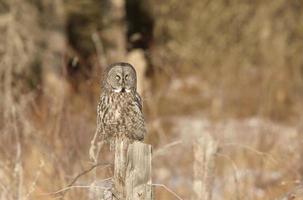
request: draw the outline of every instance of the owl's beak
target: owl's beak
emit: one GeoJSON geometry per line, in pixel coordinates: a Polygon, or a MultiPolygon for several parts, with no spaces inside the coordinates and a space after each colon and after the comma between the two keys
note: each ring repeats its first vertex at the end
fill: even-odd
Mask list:
{"type": "Polygon", "coordinates": [[[126,91],[125,87],[122,87],[121,92],[124,92],[122,93],[126,92],[126,91]]]}

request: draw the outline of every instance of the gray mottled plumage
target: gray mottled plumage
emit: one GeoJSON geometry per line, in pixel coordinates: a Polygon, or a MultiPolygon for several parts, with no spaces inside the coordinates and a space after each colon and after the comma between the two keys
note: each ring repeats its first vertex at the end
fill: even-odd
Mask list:
{"type": "Polygon", "coordinates": [[[100,138],[107,142],[112,140],[116,135],[125,136],[133,140],[143,140],[146,132],[142,109],[142,103],[139,95],[136,90],[137,79],[135,70],[129,63],[116,63],[109,66],[106,71],[103,81],[103,88],[97,110],[97,134],[102,137],[100,138]]]}

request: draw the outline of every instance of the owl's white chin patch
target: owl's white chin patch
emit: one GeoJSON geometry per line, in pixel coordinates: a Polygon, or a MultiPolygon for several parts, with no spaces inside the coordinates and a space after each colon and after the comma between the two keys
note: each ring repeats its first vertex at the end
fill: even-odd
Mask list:
{"type": "Polygon", "coordinates": [[[118,93],[122,91],[122,88],[118,89],[114,89],[112,90],[116,93],[118,93]]]}
{"type": "Polygon", "coordinates": [[[131,89],[125,89],[127,88],[122,89],[124,88],[120,88],[118,89],[114,89],[112,90],[116,93],[124,92],[129,93],[131,92],[131,89]]]}

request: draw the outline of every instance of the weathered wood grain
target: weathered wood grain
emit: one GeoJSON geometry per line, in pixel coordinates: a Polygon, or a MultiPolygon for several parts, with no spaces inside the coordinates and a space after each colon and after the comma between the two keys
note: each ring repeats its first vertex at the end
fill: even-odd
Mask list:
{"type": "Polygon", "coordinates": [[[126,192],[126,200],[153,200],[153,195],[151,183],[152,183],[151,176],[152,172],[151,171],[151,160],[152,150],[151,146],[140,142],[135,142],[129,145],[127,156],[126,174],[125,180],[126,180],[125,184],[126,192]]]}
{"type": "Polygon", "coordinates": [[[115,141],[115,150],[114,171],[114,175],[112,180],[110,184],[105,182],[92,184],[92,187],[90,193],[90,200],[153,200],[153,192],[151,176],[152,174],[152,168],[151,164],[152,158],[152,149],[151,145],[145,144],[141,142],[135,141],[131,141],[127,138],[123,137],[117,137],[115,141]]]}

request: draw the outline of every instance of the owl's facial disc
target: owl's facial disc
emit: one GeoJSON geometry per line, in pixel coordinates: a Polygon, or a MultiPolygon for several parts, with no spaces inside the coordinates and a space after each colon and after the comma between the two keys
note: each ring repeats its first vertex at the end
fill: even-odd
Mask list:
{"type": "Polygon", "coordinates": [[[119,64],[115,65],[108,71],[107,76],[106,82],[107,88],[116,93],[125,93],[123,92],[129,93],[133,91],[136,91],[136,72],[132,66],[126,63],[117,63],[119,64]]]}

